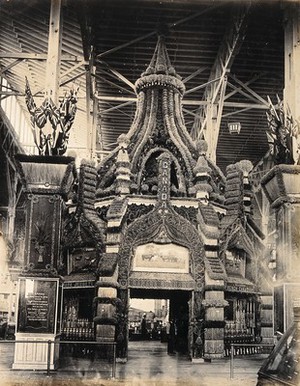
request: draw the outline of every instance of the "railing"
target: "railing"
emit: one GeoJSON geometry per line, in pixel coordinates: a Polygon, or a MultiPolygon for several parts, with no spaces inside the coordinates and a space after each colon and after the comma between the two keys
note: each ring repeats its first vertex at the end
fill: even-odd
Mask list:
{"type": "Polygon", "coordinates": [[[235,355],[244,355],[241,353],[245,352],[245,349],[250,349],[253,353],[260,354],[269,354],[272,350],[274,346],[275,345],[265,344],[237,344],[232,343],[231,345],[230,352],[230,379],[234,379],[234,359],[235,355]]]}
{"type": "MultiPolygon", "coordinates": [[[[94,356],[103,353],[104,349],[110,352],[109,358],[103,356],[101,359],[104,359],[111,363],[110,378],[114,379],[116,376],[116,342],[83,341],[55,341],[47,340],[49,341],[35,340],[0,340],[0,349],[2,344],[15,345],[19,343],[24,344],[24,343],[43,344],[43,345],[47,344],[47,357],[45,369],[48,377],[51,373],[51,359],[52,345],[59,345],[61,353],[60,354],[58,370],[64,371],[63,366],[62,368],[61,363],[65,357],[66,358],[68,353],[76,357],[81,356],[86,358],[87,350],[90,355],[94,356]]],[[[88,370],[91,371],[99,371],[99,367],[97,365],[97,370],[88,370]]],[[[4,358],[2,354],[0,357],[4,358]]],[[[35,370],[34,368],[31,370],[35,370]]]]}

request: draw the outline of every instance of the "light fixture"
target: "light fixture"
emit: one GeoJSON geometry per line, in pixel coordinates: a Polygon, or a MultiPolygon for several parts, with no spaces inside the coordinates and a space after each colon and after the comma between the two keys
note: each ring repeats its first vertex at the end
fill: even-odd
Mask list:
{"type": "Polygon", "coordinates": [[[241,123],[239,122],[229,122],[228,125],[228,127],[230,134],[239,134],[241,129],[241,123]]]}

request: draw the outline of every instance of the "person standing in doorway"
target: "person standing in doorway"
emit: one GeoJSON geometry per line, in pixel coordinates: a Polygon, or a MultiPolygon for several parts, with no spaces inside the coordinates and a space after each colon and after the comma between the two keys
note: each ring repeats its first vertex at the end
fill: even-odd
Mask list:
{"type": "Polygon", "coordinates": [[[171,320],[170,323],[168,338],[168,354],[174,354],[175,352],[175,341],[176,337],[175,332],[175,325],[173,320],[171,320]]]}
{"type": "Polygon", "coordinates": [[[142,338],[144,341],[147,337],[147,332],[146,317],[146,313],[144,313],[142,318],[141,325],[141,332],[142,338]]]}

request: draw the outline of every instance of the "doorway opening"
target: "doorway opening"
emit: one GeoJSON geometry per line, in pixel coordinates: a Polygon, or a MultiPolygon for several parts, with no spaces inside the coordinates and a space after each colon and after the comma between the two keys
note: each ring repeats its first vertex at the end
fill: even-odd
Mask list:
{"type": "Polygon", "coordinates": [[[192,291],[172,290],[168,290],[130,289],[130,303],[128,323],[129,333],[129,341],[144,341],[145,345],[150,341],[159,341],[168,345],[166,349],[171,354],[173,353],[188,354],[189,344],[189,324],[190,316],[192,311],[189,306],[192,295],[192,291]]]}

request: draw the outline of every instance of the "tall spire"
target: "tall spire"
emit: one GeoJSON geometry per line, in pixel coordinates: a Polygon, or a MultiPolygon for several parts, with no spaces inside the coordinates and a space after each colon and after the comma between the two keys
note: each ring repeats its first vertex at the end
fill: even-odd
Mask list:
{"type": "Polygon", "coordinates": [[[180,76],[176,74],[175,68],[172,66],[169,57],[166,47],[165,43],[165,39],[163,35],[159,35],[158,38],[157,44],[152,58],[150,63],[148,67],[144,73],[143,72],[142,76],[152,74],[161,74],[172,75],[177,77],[180,78],[180,76]]]}
{"type": "Polygon", "coordinates": [[[164,34],[160,34],[150,64],[135,83],[137,97],[137,110],[131,127],[126,136],[128,142],[126,152],[122,144],[103,163],[99,171],[99,180],[97,195],[101,197],[112,193],[119,194],[121,183],[126,185],[126,189],[130,188],[130,193],[153,195],[157,194],[159,186],[159,155],[170,155],[171,180],[170,191],[171,196],[196,196],[206,201],[210,192],[216,197],[222,196],[219,188],[220,180],[225,184],[224,177],[214,164],[206,160],[206,155],[199,149],[192,139],[185,125],[182,110],[182,100],[185,90],[185,85],[172,65],[166,48],[164,34]],[[123,164],[123,158],[126,154],[130,163],[123,164]],[[118,177],[113,180],[112,175],[118,177]]]}
{"type": "Polygon", "coordinates": [[[140,77],[135,84],[137,93],[146,87],[155,86],[159,85],[162,86],[170,86],[174,87],[179,90],[182,95],[183,95],[185,91],[185,87],[182,81],[180,76],[176,73],[175,69],[171,64],[165,43],[164,35],[159,35],[156,47],[152,58],[150,63],[145,72],[142,73],[140,77]]]}

